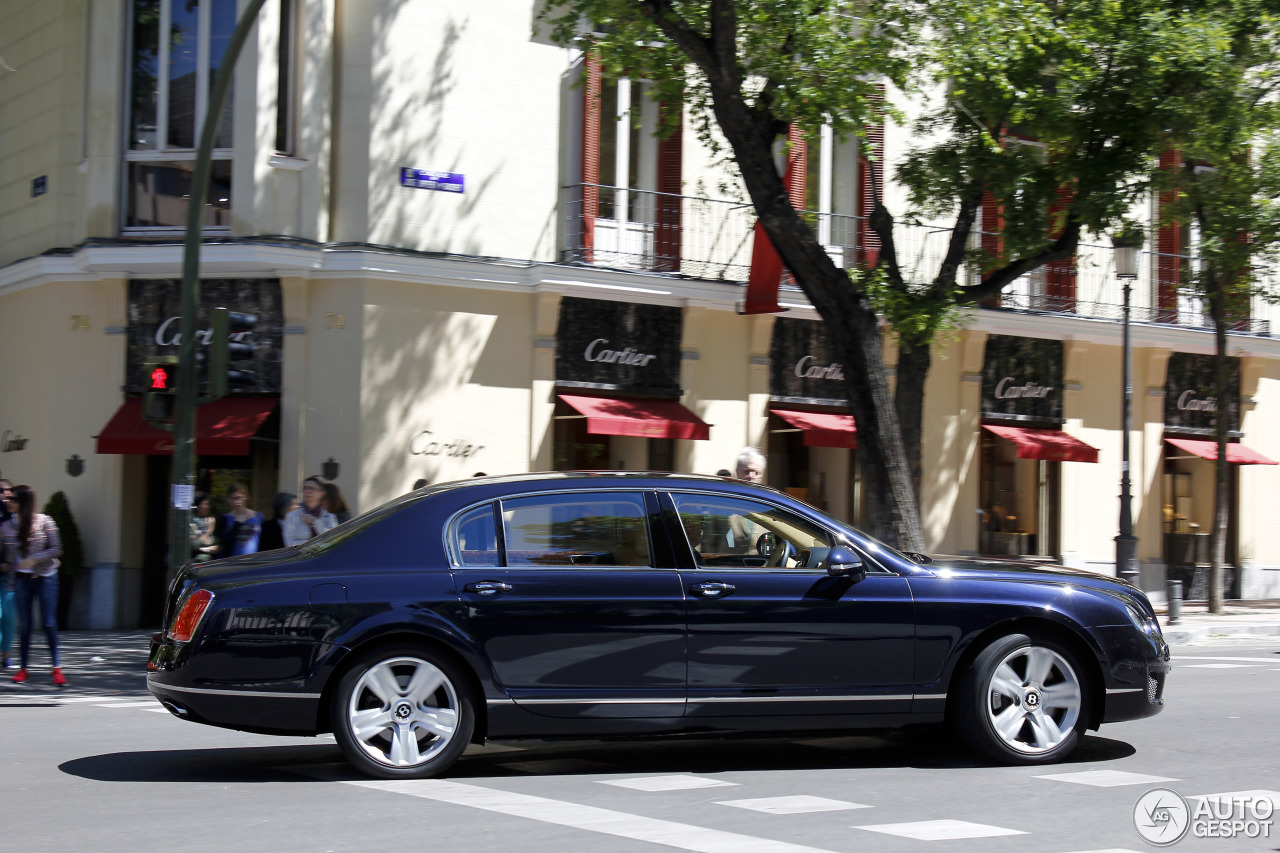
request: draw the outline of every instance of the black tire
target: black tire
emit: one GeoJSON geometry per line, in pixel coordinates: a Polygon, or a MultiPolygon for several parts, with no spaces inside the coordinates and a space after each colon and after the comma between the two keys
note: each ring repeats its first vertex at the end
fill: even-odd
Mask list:
{"type": "Polygon", "coordinates": [[[1074,651],[1050,639],[1012,633],[996,640],[979,653],[963,676],[952,722],[967,745],[1000,763],[1023,765],[1049,764],[1063,760],[1077,747],[1087,725],[1092,694],[1087,674],[1074,651]]]}
{"type": "Polygon", "coordinates": [[[442,654],[409,643],[378,648],[360,654],[341,678],[331,698],[330,713],[335,739],[349,762],[364,774],[387,779],[426,778],[442,775],[466,749],[475,728],[475,711],[467,681],[458,665],[442,654]]]}

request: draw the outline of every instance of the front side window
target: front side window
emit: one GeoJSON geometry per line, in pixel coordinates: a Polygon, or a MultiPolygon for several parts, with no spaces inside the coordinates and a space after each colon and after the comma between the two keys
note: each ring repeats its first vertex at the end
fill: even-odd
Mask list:
{"type": "MultiPolygon", "coordinates": [[[[168,228],[185,226],[195,154],[213,83],[236,24],[236,0],[133,0],[130,61],[128,137],[125,148],[125,200],[124,223],[126,228],[168,228]]],[[[230,222],[233,95],[229,92],[218,117],[209,193],[202,224],[210,228],[226,228],[230,222]]]]}
{"type": "Polygon", "coordinates": [[[638,493],[611,493],[609,492],[535,496],[502,500],[502,519],[507,566],[547,566],[592,565],[652,567],[653,563],[644,497],[638,493]]]}
{"type": "Polygon", "coordinates": [[[830,533],[796,514],[765,503],[726,496],[675,493],[673,497],[687,541],[699,567],[774,568],[819,568],[834,544],[830,533]]]}

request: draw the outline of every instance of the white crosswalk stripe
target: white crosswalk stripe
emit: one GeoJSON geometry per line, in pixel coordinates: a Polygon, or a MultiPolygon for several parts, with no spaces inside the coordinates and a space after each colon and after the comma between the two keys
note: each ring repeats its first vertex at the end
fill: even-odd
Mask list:
{"type": "Polygon", "coordinates": [[[1097,770],[1043,775],[1036,776],[1035,778],[1099,787],[1111,787],[1181,781],[1175,778],[1111,770],[1097,770]]]}
{"type": "Polygon", "coordinates": [[[626,779],[601,780],[599,783],[648,792],[660,792],[735,785],[737,783],[689,775],[671,775],[667,776],[645,777],[626,779]]]}
{"type": "Polygon", "coordinates": [[[869,805],[806,795],[788,796],[721,801],[716,804],[771,814],[800,814],[831,811],[871,808],[869,805]]]}
{"type": "Polygon", "coordinates": [[[440,780],[382,781],[376,779],[344,782],[354,786],[397,793],[562,826],[702,853],[831,853],[818,848],[653,818],[541,797],[440,780]]]}
{"type": "Polygon", "coordinates": [[[994,837],[1027,834],[1025,831],[953,819],[941,819],[924,821],[888,824],[855,826],[852,828],[873,832],[924,841],[952,840],[994,837]]]}

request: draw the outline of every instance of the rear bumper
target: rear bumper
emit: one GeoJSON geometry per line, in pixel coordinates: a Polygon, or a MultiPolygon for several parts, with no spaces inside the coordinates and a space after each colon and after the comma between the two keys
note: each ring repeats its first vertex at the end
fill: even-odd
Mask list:
{"type": "Polygon", "coordinates": [[[228,678],[216,667],[207,666],[207,661],[217,655],[201,657],[202,665],[194,665],[189,658],[189,648],[166,640],[158,633],[152,640],[148,665],[147,684],[149,691],[172,713],[179,718],[215,726],[268,734],[308,735],[318,732],[322,694],[308,684],[317,680],[292,678],[280,680],[235,681],[236,674],[243,678],[242,667],[229,667],[228,678]]]}

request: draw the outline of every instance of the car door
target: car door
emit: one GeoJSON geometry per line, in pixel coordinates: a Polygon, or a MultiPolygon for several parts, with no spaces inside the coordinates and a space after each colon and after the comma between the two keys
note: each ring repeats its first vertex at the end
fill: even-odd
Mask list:
{"type": "Polygon", "coordinates": [[[907,580],[869,561],[865,578],[831,577],[823,566],[828,551],[841,542],[830,530],[791,510],[764,501],[723,494],[673,491],[660,494],[688,602],[688,716],[800,715],[901,713],[910,711],[915,638],[914,609],[907,580]]]}
{"type": "Polygon", "coordinates": [[[491,663],[497,682],[517,704],[536,714],[559,717],[681,717],[686,676],[684,603],[680,574],[673,566],[665,530],[652,522],[658,515],[656,496],[651,490],[582,490],[517,496],[473,507],[457,516],[451,528],[454,570],[470,629],[491,663]]]}

